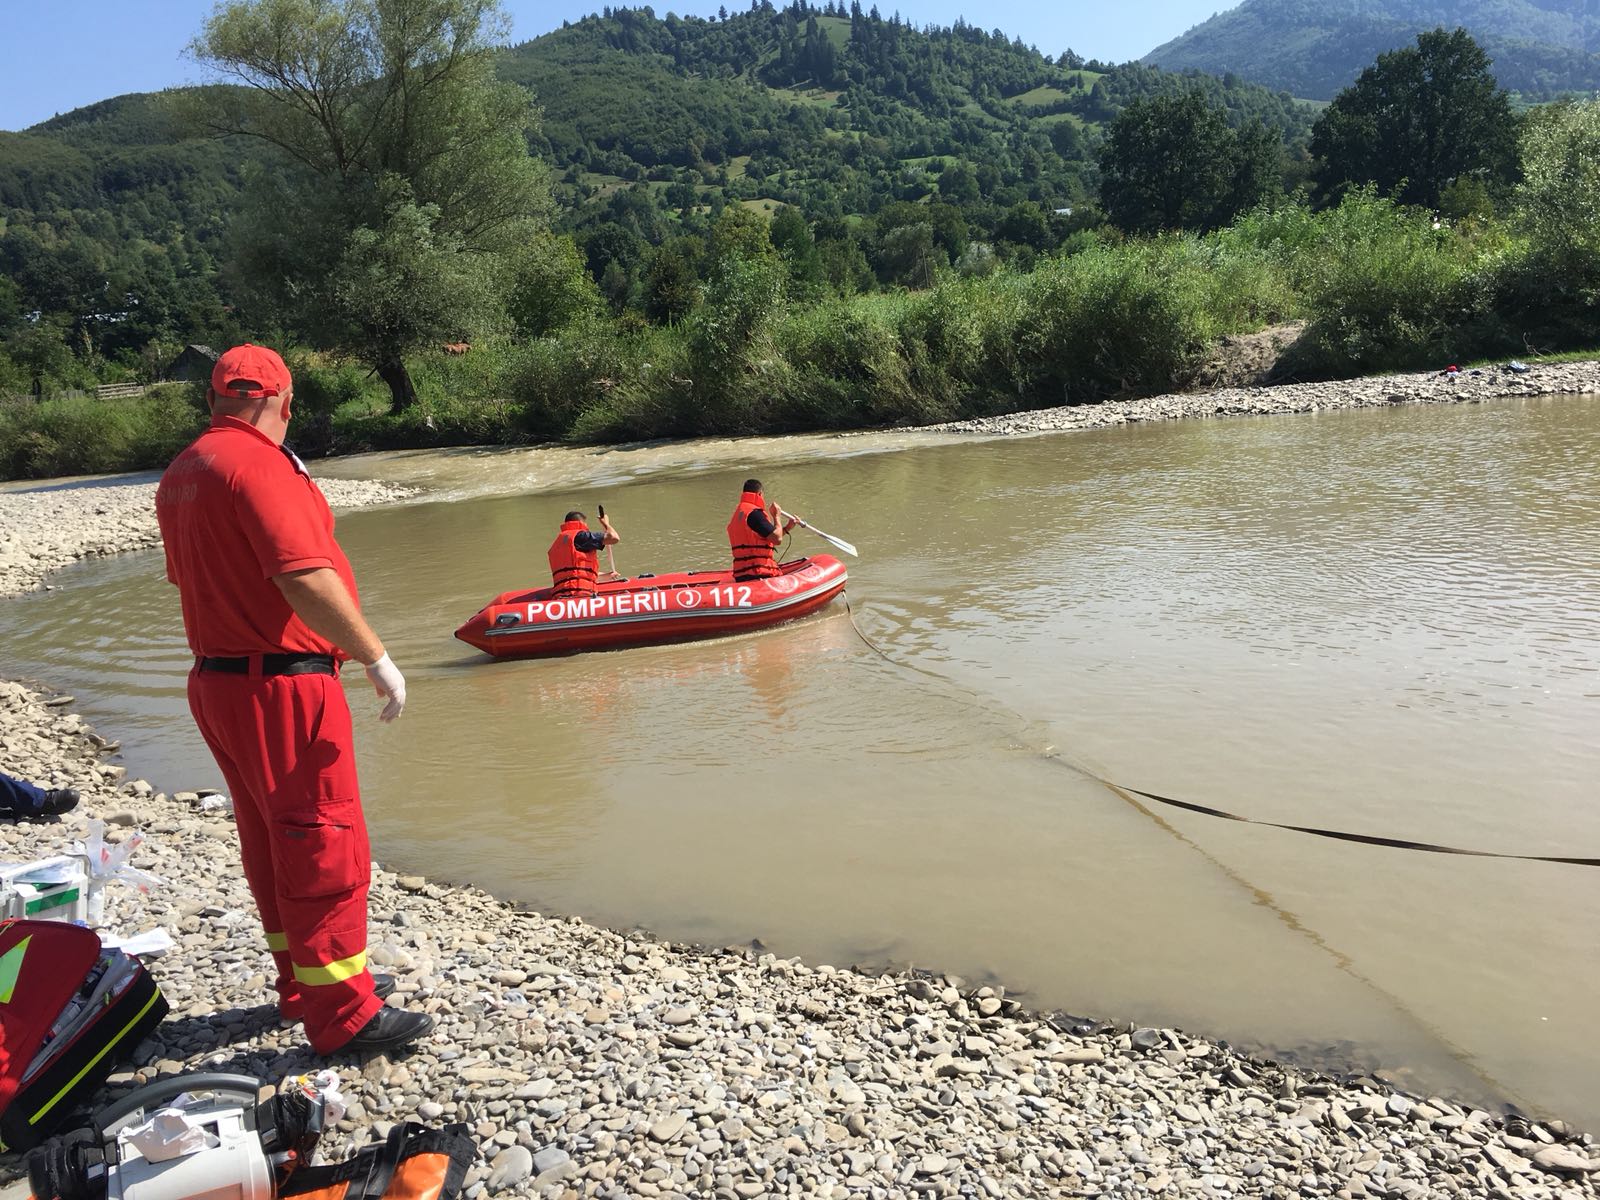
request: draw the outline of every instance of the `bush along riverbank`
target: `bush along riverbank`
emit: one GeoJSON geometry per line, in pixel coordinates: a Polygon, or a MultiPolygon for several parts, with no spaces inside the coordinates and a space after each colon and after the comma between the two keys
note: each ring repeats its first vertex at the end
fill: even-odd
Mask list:
{"type": "MultiPolygon", "coordinates": [[[[405,1059],[314,1058],[296,1026],[280,1025],[268,986],[271,964],[238,865],[228,812],[195,791],[162,795],[109,759],[114,749],[71,712],[71,701],[0,681],[0,736],[9,768],[46,785],[81,788],[82,806],[60,821],[7,828],[7,857],[19,860],[57,852],[99,818],[115,842],[143,831],[133,864],[168,881],[149,896],[113,889],[106,908],[119,933],[166,927],[177,945],[149,962],[173,1013],[112,1078],[101,1101],[171,1072],[224,1069],[275,1079],[330,1064],[339,1071],[350,1109],[324,1140],[323,1157],[334,1159],[400,1120],[466,1121],[480,1145],[466,1195],[804,1197],[1112,1195],[1495,1196],[1544,1200],[1597,1195],[1600,1155],[1590,1139],[1557,1120],[1506,1118],[1444,1097],[1407,1095],[1370,1076],[1344,1080],[1294,1070],[1176,1030],[1109,1025],[1030,1013],[1002,991],[924,973],[866,974],[740,948],[700,949],[517,909],[480,891],[375,867],[371,897],[370,961],[398,977],[398,1000],[437,1015],[439,1030],[405,1059]]],[[[0,1157],[0,1181],[20,1176],[17,1156],[0,1157]]]]}
{"type": "MultiPolygon", "coordinates": [[[[410,363],[419,401],[392,413],[384,386],[367,368],[289,347],[297,382],[297,446],[306,455],[459,444],[581,443],[924,424],[1173,392],[1226,380],[1213,369],[1223,339],[1289,320],[1303,323],[1275,363],[1277,381],[1338,379],[1397,369],[1433,369],[1481,358],[1523,359],[1600,345],[1600,248],[1570,232],[1533,189],[1515,222],[1473,217],[1452,225],[1361,190],[1322,212],[1291,203],[1254,213],[1213,235],[1123,239],[1113,231],[1080,234],[1029,271],[951,272],[926,290],[821,298],[797,286],[764,230],[719,258],[694,305],[672,324],[647,325],[635,313],[612,318],[594,291],[567,304],[533,336],[505,329],[461,354],[430,353],[410,363]]],[[[0,477],[15,478],[159,466],[204,423],[198,388],[172,387],[132,401],[14,399],[0,403],[0,477]]]]}

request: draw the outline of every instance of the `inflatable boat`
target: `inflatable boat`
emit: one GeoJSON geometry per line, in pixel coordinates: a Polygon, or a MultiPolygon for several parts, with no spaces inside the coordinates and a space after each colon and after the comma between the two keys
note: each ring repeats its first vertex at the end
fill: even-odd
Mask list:
{"type": "Polygon", "coordinates": [[[727,635],[761,628],[806,615],[826,605],[844,589],[848,575],[842,562],[828,555],[818,555],[781,564],[779,576],[735,582],[731,571],[692,571],[674,574],[646,575],[600,584],[592,596],[554,598],[551,587],[502,593],[456,630],[455,637],[499,659],[561,654],[727,635]]]}

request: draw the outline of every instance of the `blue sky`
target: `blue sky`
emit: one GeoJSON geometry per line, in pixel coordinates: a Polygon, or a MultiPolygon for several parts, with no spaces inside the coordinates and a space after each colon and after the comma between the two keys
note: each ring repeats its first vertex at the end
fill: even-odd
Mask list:
{"type": "MultiPolygon", "coordinates": [[[[93,101],[129,92],[203,81],[201,69],[183,56],[184,47],[213,6],[210,0],[0,0],[0,129],[17,130],[93,101]]],[[[1056,0],[877,0],[885,16],[897,8],[913,24],[949,24],[959,16],[986,28],[999,28],[1053,55],[1069,47],[1086,56],[1118,61],[1136,58],[1213,14],[1225,0],[1127,0],[1114,4],[1064,4],[1056,0]]],[[[503,0],[513,19],[515,40],[527,40],[602,6],[575,0],[503,0]]],[[[657,14],[711,15],[720,1],[687,0],[679,4],[654,3],[657,14]]],[[[748,6],[746,1],[727,5],[731,10],[748,6]]]]}

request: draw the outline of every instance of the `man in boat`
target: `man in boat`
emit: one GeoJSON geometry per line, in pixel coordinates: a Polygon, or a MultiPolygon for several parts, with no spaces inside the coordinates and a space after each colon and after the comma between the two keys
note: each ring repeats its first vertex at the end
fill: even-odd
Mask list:
{"type": "Polygon", "coordinates": [[[764,499],[762,481],[752,478],[744,482],[740,499],[726,528],[732,553],[734,578],[741,581],[771,577],[780,574],[774,551],[795,523],[795,519],[785,515],[775,501],[769,503],[764,499]]]}
{"type": "MultiPolygon", "coordinates": [[[[621,539],[601,508],[599,519],[603,531],[592,531],[588,528],[586,514],[578,510],[569,511],[548,551],[548,558],[553,580],[552,598],[594,595],[600,576],[598,569],[598,551],[618,543],[621,539]]],[[[606,575],[607,580],[619,578],[613,570],[606,575]]]]}
{"type": "Polygon", "coordinates": [[[359,661],[384,705],[378,717],[387,723],[400,715],[406,701],[406,682],[360,611],[353,572],[334,536],[333,513],[301,461],[283,445],[292,413],[292,377],[280,356],[270,349],[247,344],[230,349],[216,361],[207,395],[212,423],[167,469],[155,496],[169,579],[179,590],[185,632],[195,660],[187,681],[190,710],[232,793],[242,862],[279,973],[275,985],[283,1018],[303,1021],[314,1052],[397,1050],[432,1031],[432,1017],[383,1004],[396,981],[367,970],[367,899],[372,865],[355,764],[350,710],[338,678],[343,662],[359,661]]]}

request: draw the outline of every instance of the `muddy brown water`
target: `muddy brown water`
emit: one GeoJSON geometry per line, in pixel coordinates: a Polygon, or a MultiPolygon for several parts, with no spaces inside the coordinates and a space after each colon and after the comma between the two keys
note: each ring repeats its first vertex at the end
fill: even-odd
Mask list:
{"type": "MultiPolygon", "coordinates": [[[[1062,763],[1066,759],[1123,783],[1258,817],[1522,854],[1600,855],[1600,403],[1555,399],[1158,425],[1009,440],[950,440],[914,434],[724,442],[611,451],[430,452],[319,464],[319,471],[426,483],[431,501],[344,516],[339,524],[372,617],[412,686],[404,721],[386,729],[354,676],[363,784],[378,857],[390,866],[473,883],[544,910],[716,944],[751,940],[816,962],[923,965],[1002,982],[1038,1006],[1184,1028],[1325,1064],[1381,1069],[1398,1083],[1600,1124],[1594,997],[1600,993],[1600,869],[1383,850],[1131,804],[1062,763]],[[450,631],[497,591],[537,582],[554,528],[566,507],[604,502],[624,535],[616,563],[625,573],[721,564],[722,528],[747,469],[759,469],[777,499],[862,547],[847,591],[867,647],[841,603],[808,620],[735,639],[540,661],[494,662],[453,641],[450,631]]],[[[217,782],[183,706],[179,610],[153,553],[62,572],[58,590],[0,604],[0,663],[71,690],[139,772],[166,789],[217,782]]]]}

